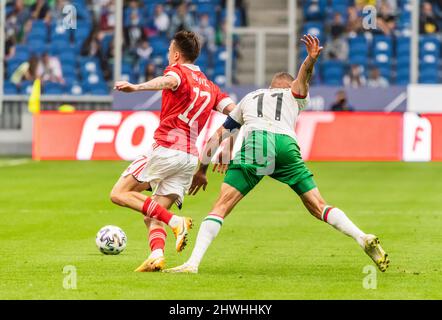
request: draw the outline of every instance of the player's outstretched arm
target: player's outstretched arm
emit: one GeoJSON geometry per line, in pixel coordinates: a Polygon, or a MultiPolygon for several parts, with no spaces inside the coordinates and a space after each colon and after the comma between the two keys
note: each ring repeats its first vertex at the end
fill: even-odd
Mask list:
{"type": "Polygon", "coordinates": [[[313,72],[314,66],[320,54],[323,49],[318,38],[310,35],[304,35],[301,40],[305,45],[307,49],[308,55],[304,61],[299,71],[297,78],[293,82],[291,87],[293,92],[298,95],[305,96],[308,94],[309,89],[309,85],[313,72]]]}
{"type": "Polygon", "coordinates": [[[150,91],[157,91],[167,89],[174,89],[179,85],[178,81],[175,77],[169,76],[160,76],[144,83],[138,84],[133,84],[126,81],[118,81],[115,83],[114,90],[125,92],[150,91]]]}

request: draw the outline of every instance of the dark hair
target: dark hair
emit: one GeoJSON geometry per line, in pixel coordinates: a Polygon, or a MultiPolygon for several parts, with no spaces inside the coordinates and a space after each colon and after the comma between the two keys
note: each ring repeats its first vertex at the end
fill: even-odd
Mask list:
{"type": "Polygon", "coordinates": [[[173,40],[178,50],[183,55],[185,59],[193,63],[198,57],[200,53],[200,43],[197,35],[193,32],[184,30],[177,33],[174,35],[173,40]]]}

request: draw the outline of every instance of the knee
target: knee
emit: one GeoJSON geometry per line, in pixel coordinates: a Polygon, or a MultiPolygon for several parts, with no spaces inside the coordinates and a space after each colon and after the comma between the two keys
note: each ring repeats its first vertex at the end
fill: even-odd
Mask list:
{"type": "Polygon", "coordinates": [[[120,206],[124,206],[125,202],[124,200],[124,196],[121,193],[114,190],[112,190],[110,194],[110,198],[111,202],[115,204],[120,206]]]}

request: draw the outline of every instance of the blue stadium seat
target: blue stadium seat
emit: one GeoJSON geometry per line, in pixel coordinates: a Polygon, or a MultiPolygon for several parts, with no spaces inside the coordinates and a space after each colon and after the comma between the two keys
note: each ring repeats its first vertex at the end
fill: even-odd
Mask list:
{"type": "Polygon", "coordinates": [[[77,82],[73,82],[75,83],[67,83],[67,84],[64,88],[64,93],[72,95],[80,95],[84,94],[84,92],[82,86],[77,82]]]}
{"type": "Polygon", "coordinates": [[[410,73],[409,68],[400,68],[402,69],[398,69],[396,77],[396,82],[394,82],[398,85],[406,85],[409,83],[410,77],[410,73]]]}
{"type": "Polygon", "coordinates": [[[5,81],[4,84],[4,88],[3,88],[5,96],[6,95],[13,95],[18,94],[18,90],[15,84],[14,84],[9,81],[5,81]]]}
{"type": "Polygon", "coordinates": [[[43,83],[43,94],[63,94],[64,92],[64,87],[60,83],[50,82],[47,82],[43,83]]]}
{"type": "Polygon", "coordinates": [[[110,92],[106,85],[104,83],[100,83],[102,84],[90,86],[88,89],[88,93],[92,95],[109,95],[110,92]]]}
{"type": "Polygon", "coordinates": [[[68,42],[66,38],[60,38],[53,40],[50,44],[50,50],[54,55],[60,54],[64,52],[66,52],[66,50],[72,50],[72,47],[69,41],[68,42]]]}
{"type": "Polygon", "coordinates": [[[368,49],[368,43],[367,39],[363,36],[359,36],[355,37],[349,38],[349,49],[350,55],[357,54],[355,55],[360,54],[368,55],[369,50],[368,49]]]}
{"type": "Polygon", "coordinates": [[[307,21],[316,20],[322,19],[326,14],[327,2],[327,0],[308,0],[304,6],[304,15],[307,21]]]}
{"type": "Polygon", "coordinates": [[[342,85],[342,82],[344,74],[344,67],[342,62],[338,61],[327,61],[322,64],[322,68],[323,70],[322,75],[323,83],[329,85],[342,85]]]}
{"type": "Polygon", "coordinates": [[[76,60],[76,58],[75,54],[71,51],[64,51],[59,54],[59,58],[62,65],[74,65],[76,60]]]}
{"type": "Polygon", "coordinates": [[[392,61],[391,56],[386,53],[377,53],[374,57],[374,64],[379,65],[391,65],[392,63],[392,61]]]}
{"type": "Polygon", "coordinates": [[[225,75],[226,73],[225,64],[223,63],[216,63],[214,70],[214,75],[216,76],[221,75],[225,75]]]}
{"type": "Polygon", "coordinates": [[[422,69],[421,71],[420,69],[419,79],[419,83],[428,84],[438,83],[439,81],[439,76],[437,71],[433,69],[422,69]]]}
{"type": "Polygon", "coordinates": [[[399,16],[398,25],[399,29],[409,29],[411,26],[411,12],[409,11],[401,11],[400,15],[399,16]]]}
{"type": "Polygon", "coordinates": [[[164,37],[156,36],[157,37],[153,37],[149,38],[149,42],[153,50],[153,53],[158,55],[162,55],[168,52],[169,45],[168,41],[164,37]]]}
{"type": "Polygon", "coordinates": [[[421,35],[419,41],[419,48],[421,57],[425,55],[432,55],[436,57],[440,57],[441,46],[439,38],[437,36],[427,35],[421,35]]]}
{"type": "Polygon", "coordinates": [[[222,87],[226,85],[226,79],[225,75],[215,75],[214,77],[214,81],[217,85],[222,87]]]}
{"type": "Polygon", "coordinates": [[[38,35],[38,34],[46,36],[48,33],[48,28],[44,21],[40,20],[33,20],[30,32],[33,35],[38,35]]]}
{"type": "Polygon", "coordinates": [[[411,41],[410,37],[398,37],[396,41],[396,53],[399,59],[400,54],[401,55],[408,55],[410,54],[411,46],[411,41]]]}
{"type": "Polygon", "coordinates": [[[391,56],[392,54],[393,43],[392,38],[388,36],[378,35],[374,37],[373,42],[373,54],[375,55],[381,53],[391,56]]]}
{"type": "Polygon", "coordinates": [[[87,38],[89,36],[92,29],[92,25],[88,22],[86,21],[82,22],[78,24],[77,25],[77,29],[72,30],[72,34],[74,42],[78,44],[83,44],[83,43],[87,38]]]}
{"type": "Polygon", "coordinates": [[[76,73],[76,66],[75,62],[74,64],[63,64],[62,62],[62,67],[63,73],[77,74],[76,73]]]}
{"type": "Polygon", "coordinates": [[[398,56],[397,61],[397,65],[398,69],[402,67],[407,68],[411,67],[410,66],[410,56],[408,55],[400,55],[402,56],[398,56]]]}
{"type": "Polygon", "coordinates": [[[368,65],[368,55],[366,54],[355,54],[351,52],[350,51],[349,60],[350,64],[355,64],[364,66],[364,67],[368,65]]]}
{"type": "Polygon", "coordinates": [[[40,39],[29,39],[27,43],[30,53],[35,54],[41,54],[46,51],[48,50],[44,41],[40,39]]]}
{"type": "Polygon", "coordinates": [[[28,47],[25,45],[16,45],[15,48],[15,54],[13,58],[19,60],[23,61],[28,60],[30,56],[28,47]]]}
{"type": "Polygon", "coordinates": [[[324,27],[323,23],[317,22],[308,22],[304,24],[303,33],[304,34],[310,34],[317,37],[322,41],[324,36],[324,27]]]}

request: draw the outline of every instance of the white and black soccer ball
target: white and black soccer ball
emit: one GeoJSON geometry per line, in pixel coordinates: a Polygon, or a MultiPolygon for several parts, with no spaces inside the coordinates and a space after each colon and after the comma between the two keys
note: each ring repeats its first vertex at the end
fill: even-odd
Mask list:
{"type": "Polygon", "coordinates": [[[96,236],[96,244],[98,248],[103,254],[110,255],[116,255],[122,252],[126,248],[127,242],[127,237],[123,230],[116,226],[109,225],[104,227],[99,230],[96,236]]]}

